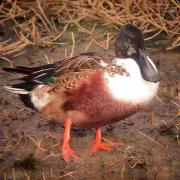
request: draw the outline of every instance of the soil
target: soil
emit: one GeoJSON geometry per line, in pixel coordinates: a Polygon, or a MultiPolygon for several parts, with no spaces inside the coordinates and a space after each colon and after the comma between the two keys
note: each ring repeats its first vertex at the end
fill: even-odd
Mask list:
{"type": "MultiPolygon", "coordinates": [[[[100,151],[94,154],[91,151],[93,140],[95,133],[95,129],[73,129],[71,132],[71,145],[80,157],[80,160],[65,162],[62,158],[60,148],[63,131],[63,126],[47,119],[42,115],[35,111],[25,107],[16,94],[11,94],[0,87],[0,180],[4,179],[22,180],[26,179],[41,180],[39,179],[48,180],[60,179],[69,180],[84,180],[88,179],[107,180],[111,179],[118,180],[123,179],[127,180],[132,179],[150,180],[155,179],[173,180],[180,179],[180,146],[178,125],[173,128],[166,128],[166,124],[172,124],[180,120],[177,115],[179,104],[173,99],[178,97],[180,83],[180,55],[177,51],[172,52],[160,52],[150,56],[155,61],[158,66],[161,78],[160,87],[158,95],[148,107],[123,121],[104,127],[103,132],[104,141],[111,140],[120,140],[125,144],[120,146],[109,152],[104,152],[100,151]]],[[[36,52],[30,48],[22,55],[13,59],[14,65],[35,66],[46,64],[45,54],[55,62],[64,58],[64,49],[67,49],[69,55],[71,50],[71,44],[55,48],[51,53],[48,49],[41,49],[36,52]]],[[[0,73],[0,85],[12,84],[15,74],[6,73],[0,73]]],[[[83,51],[83,45],[80,43],[75,46],[75,55],[83,51]]],[[[90,50],[104,51],[98,47],[94,46],[90,50]]],[[[4,67],[9,65],[1,60],[0,65],[4,67]]],[[[108,53],[113,53],[111,49],[108,53]]]]}

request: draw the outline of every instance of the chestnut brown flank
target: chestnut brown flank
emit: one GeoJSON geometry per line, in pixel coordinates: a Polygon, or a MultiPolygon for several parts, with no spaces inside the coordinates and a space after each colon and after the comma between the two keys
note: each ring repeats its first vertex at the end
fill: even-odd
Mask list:
{"type": "Polygon", "coordinates": [[[66,101],[63,103],[62,108],[64,111],[64,113],[68,113],[68,111],[73,111],[73,117],[70,117],[76,126],[83,127],[88,127],[86,128],[92,127],[96,128],[104,125],[118,121],[127,117],[131,115],[137,111],[137,110],[141,107],[137,105],[133,105],[129,103],[127,105],[126,103],[117,101],[116,99],[112,97],[110,93],[107,91],[106,82],[103,78],[101,73],[98,72],[93,74],[90,79],[89,82],[85,82],[80,85],[77,89],[70,90],[65,92],[66,96],[66,101]],[[82,113],[82,116],[79,117],[79,113],[82,113]],[[77,112],[77,116],[76,118],[76,114],[77,112]]]}

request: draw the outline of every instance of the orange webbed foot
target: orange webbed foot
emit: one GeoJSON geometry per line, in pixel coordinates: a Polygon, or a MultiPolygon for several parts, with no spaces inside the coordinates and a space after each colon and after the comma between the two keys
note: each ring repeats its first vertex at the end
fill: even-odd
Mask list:
{"type": "Polygon", "coordinates": [[[68,161],[70,157],[74,158],[75,159],[79,159],[79,158],[76,153],[72,148],[70,148],[69,144],[63,144],[62,148],[62,152],[63,158],[65,161],[68,161]]]}
{"type": "Polygon", "coordinates": [[[118,145],[123,145],[123,143],[119,141],[120,142],[112,142],[110,141],[106,144],[101,142],[101,131],[99,127],[96,132],[96,136],[94,144],[92,148],[92,152],[96,152],[98,150],[110,151],[115,147],[120,146],[118,145]]]}
{"type": "Polygon", "coordinates": [[[92,151],[93,153],[97,151],[98,150],[111,151],[112,149],[112,147],[106,144],[102,143],[94,143],[93,148],[92,146],[92,151]]]}
{"type": "Polygon", "coordinates": [[[74,150],[70,147],[69,143],[70,139],[70,130],[72,123],[71,119],[67,119],[65,122],[65,127],[63,139],[62,151],[63,159],[66,161],[68,161],[70,157],[75,158],[73,159],[77,159],[79,158],[74,150]]]}

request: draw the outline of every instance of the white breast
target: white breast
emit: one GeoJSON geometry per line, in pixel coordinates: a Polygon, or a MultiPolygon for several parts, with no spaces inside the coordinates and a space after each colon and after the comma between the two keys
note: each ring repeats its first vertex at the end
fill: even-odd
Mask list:
{"type": "MultiPolygon", "coordinates": [[[[114,76],[110,76],[107,72],[103,74],[106,80],[107,78],[108,83],[107,85],[109,89],[109,90],[116,99],[126,102],[130,102],[134,104],[145,103],[147,103],[152,100],[156,93],[158,89],[159,85],[159,83],[157,83],[146,81],[142,78],[141,74],[140,69],[136,62],[132,59],[131,58],[123,59],[116,58],[115,61],[114,59],[115,64],[120,65],[126,69],[129,74],[129,76],[122,75],[116,74],[114,76]]],[[[150,59],[151,63],[153,63],[152,61],[151,61],[150,59]]],[[[153,65],[155,67],[154,63],[153,65]]]]}

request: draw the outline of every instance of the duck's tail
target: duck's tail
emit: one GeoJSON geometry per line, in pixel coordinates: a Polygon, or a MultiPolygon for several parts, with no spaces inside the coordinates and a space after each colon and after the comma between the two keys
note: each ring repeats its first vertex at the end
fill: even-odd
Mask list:
{"type": "Polygon", "coordinates": [[[31,92],[32,92],[34,88],[38,87],[40,85],[48,85],[52,83],[53,83],[53,76],[56,66],[55,64],[50,64],[42,66],[31,68],[26,67],[18,66],[14,68],[1,68],[1,72],[2,71],[19,74],[22,76],[16,78],[17,83],[4,86],[4,90],[5,89],[12,93],[19,94],[21,99],[25,105],[29,107],[34,108],[34,106],[32,102],[31,101],[31,92]]]}
{"type": "Polygon", "coordinates": [[[13,87],[15,86],[13,85],[9,86],[4,86],[4,90],[5,89],[10,92],[13,93],[17,94],[21,94],[26,95],[24,94],[29,94],[30,91],[25,90],[25,89],[13,87]]]}

